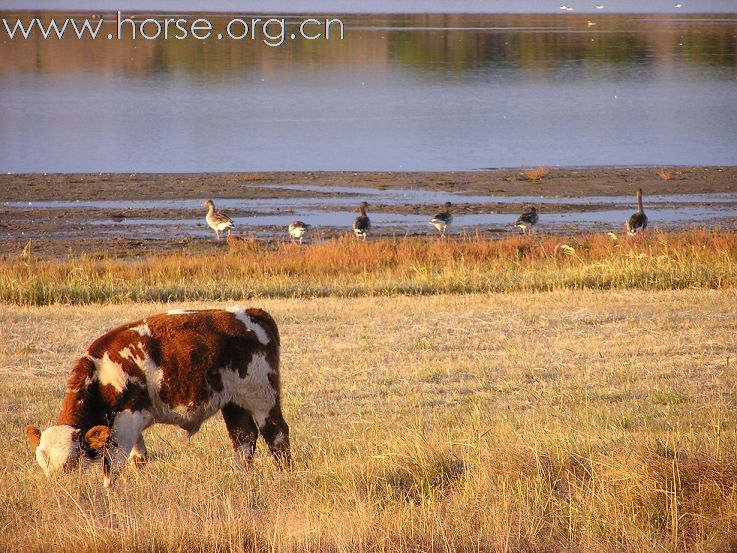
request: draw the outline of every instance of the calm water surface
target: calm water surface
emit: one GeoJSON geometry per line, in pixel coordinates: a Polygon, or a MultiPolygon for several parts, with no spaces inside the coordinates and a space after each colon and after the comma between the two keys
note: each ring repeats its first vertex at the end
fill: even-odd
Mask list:
{"type": "Polygon", "coordinates": [[[544,165],[565,166],[612,165],[737,165],[737,15],[624,15],[592,13],[584,15],[346,15],[344,41],[292,41],[274,49],[256,42],[222,41],[12,40],[0,34],[0,170],[7,172],[176,172],[302,170],[441,170],[544,165]]]}

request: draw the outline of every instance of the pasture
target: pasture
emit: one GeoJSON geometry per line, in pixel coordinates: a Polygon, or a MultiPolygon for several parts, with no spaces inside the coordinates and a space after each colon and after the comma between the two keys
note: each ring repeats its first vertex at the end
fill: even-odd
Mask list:
{"type": "Polygon", "coordinates": [[[737,544],[737,426],[735,422],[737,291],[729,287],[710,290],[568,290],[446,295],[303,298],[261,298],[240,303],[266,308],[278,322],[283,339],[282,376],[284,413],[291,429],[294,469],[277,471],[260,439],[253,471],[237,471],[222,419],[214,416],[191,440],[180,430],[158,425],[145,432],[151,460],[144,470],[126,469],[111,494],[103,491],[101,466],[47,480],[34,461],[22,429],[30,422],[46,427],[55,418],[72,362],[95,336],[119,323],[175,307],[228,306],[209,302],[25,306],[5,304],[0,312],[0,544],[2,551],[114,552],[421,551],[587,551],[732,551],[737,544]]]}

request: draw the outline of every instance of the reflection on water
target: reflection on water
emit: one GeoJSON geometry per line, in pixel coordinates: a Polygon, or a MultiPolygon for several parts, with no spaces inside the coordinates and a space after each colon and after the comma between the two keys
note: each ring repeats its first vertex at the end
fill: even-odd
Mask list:
{"type": "MultiPolygon", "coordinates": [[[[217,12],[292,13],[442,13],[448,12],[477,14],[482,13],[560,13],[559,3],[548,0],[373,0],[369,2],[357,0],[212,0],[207,2],[207,9],[217,12]]],[[[683,5],[672,0],[616,0],[612,2],[596,2],[588,0],[570,0],[564,3],[577,12],[601,13],[601,8],[608,13],[726,13],[734,11],[734,0],[690,0],[683,5]]],[[[99,10],[100,0],[3,0],[4,9],[43,10],[99,10]]],[[[192,10],[192,0],[117,0],[114,7],[123,11],[137,11],[192,10]]]]}
{"type": "Polygon", "coordinates": [[[85,41],[0,38],[0,170],[15,172],[49,171],[176,172],[298,170],[436,170],[541,165],[734,165],[737,161],[737,16],[597,15],[419,15],[347,16],[345,41],[294,41],[274,49],[259,43],[225,40],[85,41]]]}

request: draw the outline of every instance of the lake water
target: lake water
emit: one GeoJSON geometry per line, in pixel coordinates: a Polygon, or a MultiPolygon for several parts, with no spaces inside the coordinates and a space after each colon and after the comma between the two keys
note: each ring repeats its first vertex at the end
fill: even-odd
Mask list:
{"type": "MultiPolygon", "coordinates": [[[[345,40],[293,40],[272,48],[259,41],[209,40],[145,40],[9,39],[0,24],[0,172],[168,172],[307,170],[468,170],[497,167],[623,165],[737,165],[737,14],[692,14],[626,15],[589,11],[593,13],[514,15],[342,15],[345,27],[345,40]]],[[[229,16],[210,15],[215,25],[224,25],[229,16]]],[[[2,12],[0,16],[13,20],[19,15],[2,12]]]]}

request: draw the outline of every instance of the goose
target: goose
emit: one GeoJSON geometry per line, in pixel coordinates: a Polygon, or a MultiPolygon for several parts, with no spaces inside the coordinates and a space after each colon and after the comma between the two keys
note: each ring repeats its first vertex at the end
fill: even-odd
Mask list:
{"type": "Polygon", "coordinates": [[[447,202],[444,204],[445,210],[435,215],[428,223],[432,225],[441,233],[441,239],[445,237],[445,233],[448,227],[452,224],[453,220],[453,216],[450,212],[451,202],[447,202]]]}
{"type": "Polygon", "coordinates": [[[527,233],[533,230],[533,227],[537,224],[539,217],[536,209],[533,205],[527,211],[523,212],[517,220],[514,226],[521,229],[523,233],[527,233]]]}
{"type": "Polygon", "coordinates": [[[364,201],[360,203],[359,208],[360,215],[355,219],[353,226],[353,230],[355,234],[358,238],[363,238],[364,242],[366,239],[366,237],[371,227],[370,219],[366,214],[367,202],[364,201]]]}
{"type": "Polygon", "coordinates": [[[638,209],[629,219],[626,225],[628,234],[633,235],[644,232],[646,230],[648,222],[648,217],[644,212],[642,200],[642,189],[640,188],[637,192],[637,197],[638,209]]]}
{"type": "Polygon", "coordinates": [[[232,220],[227,216],[220,212],[215,211],[215,206],[213,200],[208,200],[201,205],[208,208],[208,212],[205,218],[207,223],[216,233],[217,239],[220,240],[220,231],[228,230],[228,236],[230,236],[230,230],[234,227],[232,220]]]}
{"type": "Polygon", "coordinates": [[[293,243],[296,243],[295,239],[299,238],[299,243],[302,244],[303,236],[310,228],[312,226],[301,221],[295,221],[290,224],[288,229],[293,243]]]}

